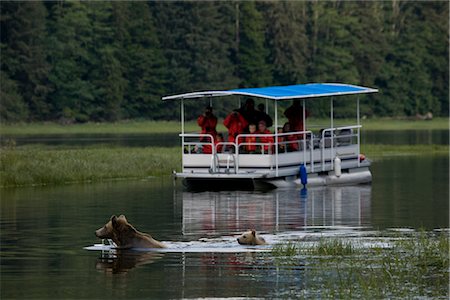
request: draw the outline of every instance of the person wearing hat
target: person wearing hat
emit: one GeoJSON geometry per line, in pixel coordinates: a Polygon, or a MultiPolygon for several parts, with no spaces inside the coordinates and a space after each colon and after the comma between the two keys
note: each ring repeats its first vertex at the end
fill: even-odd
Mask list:
{"type": "Polygon", "coordinates": [[[272,127],[273,123],[273,121],[271,117],[265,112],[265,105],[262,103],[261,103],[257,105],[258,111],[258,121],[263,120],[266,122],[266,127],[268,128],[272,127]]]}
{"type": "MultiPolygon", "coordinates": [[[[215,140],[217,133],[216,129],[217,121],[217,117],[213,114],[211,106],[207,106],[204,113],[198,117],[197,122],[198,124],[201,128],[201,134],[208,134],[212,135],[213,139],[215,140]]],[[[205,144],[203,146],[203,153],[207,154],[211,154],[212,149],[211,145],[205,144]]],[[[210,138],[206,137],[201,137],[200,142],[208,143],[212,143],[215,141],[211,141],[210,138]]]]}
{"type": "Polygon", "coordinates": [[[244,117],[248,124],[257,124],[259,120],[259,113],[255,108],[255,103],[253,99],[252,98],[248,98],[243,106],[239,109],[239,113],[244,117]]]}

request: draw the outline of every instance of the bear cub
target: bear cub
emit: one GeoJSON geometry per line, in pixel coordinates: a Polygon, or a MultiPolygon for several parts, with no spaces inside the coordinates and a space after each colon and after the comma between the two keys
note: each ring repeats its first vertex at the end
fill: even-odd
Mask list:
{"type": "Polygon", "coordinates": [[[264,238],[260,237],[256,232],[255,230],[248,230],[238,237],[237,240],[240,245],[265,245],[267,244],[264,238]]]}

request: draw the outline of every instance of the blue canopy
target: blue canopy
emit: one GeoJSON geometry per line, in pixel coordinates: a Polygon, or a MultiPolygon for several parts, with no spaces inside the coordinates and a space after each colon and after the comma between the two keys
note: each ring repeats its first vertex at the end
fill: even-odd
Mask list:
{"type": "Polygon", "coordinates": [[[223,91],[211,91],[195,92],[176,95],[163,97],[163,100],[183,99],[194,98],[212,97],[223,96],[238,95],[263,98],[275,100],[300,99],[305,98],[310,98],[356,94],[374,93],[379,91],[376,89],[347,84],[331,83],[311,83],[309,84],[304,84],[284,86],[279,86],[256,88],[251,88],[235,89],[223,91]]]}

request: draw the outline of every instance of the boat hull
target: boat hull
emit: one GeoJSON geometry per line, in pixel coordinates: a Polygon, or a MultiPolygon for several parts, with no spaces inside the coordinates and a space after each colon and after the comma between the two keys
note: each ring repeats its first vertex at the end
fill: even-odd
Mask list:
{"type": "MultiPolygon", "coordinates": [[[[177,174],[177,177],[183,177],[183,183],[188,189],[197,190],[237,190],[270,189],[297,186],[302,186],[300,178],[296,175],[275,177],[267,176],[262,176],[255,174],[248,175],[224,174],[220,174],[220,176],[214,176],[210,174],[201,175],[177,174]]],[[[367,166],[348,169],[344,169],[338,177],[334,171],[325,172],[309,173],[307,179],[306,187],[334,185],[343,185],[364,184],[372,182],[372,174],[367,166]]]]}

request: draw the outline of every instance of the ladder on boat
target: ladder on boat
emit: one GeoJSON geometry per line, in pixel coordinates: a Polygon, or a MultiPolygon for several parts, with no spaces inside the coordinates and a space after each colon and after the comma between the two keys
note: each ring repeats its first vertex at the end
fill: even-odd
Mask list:
{"type": "Polygon", "coordinates": [[[236,158],[234,154],[232,153],[227,153],[227,155],[226,159],[220,159],[218,154],[217,153],[213,155],[212,156],[211,161],[211,165],[209,171],[212,174],[216,174],[221,173],[221,166],[224,166],[225,168],[223,173],[228,174],[232,173],[235,174],[237,173],[236,162],[236,158]],[[226,165],[221,165],[224,164],[226,165]]]}

